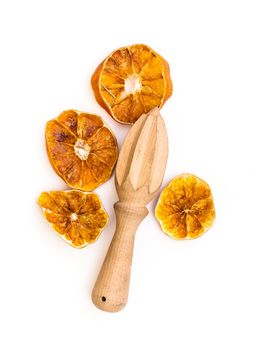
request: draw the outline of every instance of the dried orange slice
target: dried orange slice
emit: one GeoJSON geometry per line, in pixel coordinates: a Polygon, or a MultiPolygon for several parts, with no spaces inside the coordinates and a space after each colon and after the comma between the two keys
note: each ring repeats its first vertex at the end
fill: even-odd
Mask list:
{"type": "Polygon", "coordinates": [[[109,179],[111,175],[118,156],[118,151],[117,142],[113,134],[100,117],[94,115],[73,110],[69,110],[64,112],[54,119],[49,121],[46,126],[46,146],[49,159],[55,171],[70,187],[86,191],[91,191],[109,179]]]}
{"type": "Polygon", "coordinates": [[[213,199],[210,187],[206,182],[194,175],[188,174],[184,174],[174,178],[162,192],[155,210],[155,215],[159,222],[164,232],[174,239],[191,239],[199,237],[211,227],[215,218],[215,211],[213,199]]]}
{"type": "Polygon", "coordinates": [[[108,216],[102,205],[99,197],[94,193],[87,193],[77,190],[70,190],[68,191],[57,191],[43,192],[38,199],[38,203],[42,207],[44,216],[58,235],[75,248],[82,248],[97,240],[101,232],[108,222],[108,216]]]}
{"type": "Polygon", "coordinates": [[[161,107],[172,94],[172,82],[170,76],[170,71],[168,62],[148,46],[142,44],[138,44],[121,48],[113,52],[98,66],[91,79],[91,82],[97,102],[115,119],[119,122],[126,124],[132,124],[144,113],[148,112],[155,107],[161,107]]]}

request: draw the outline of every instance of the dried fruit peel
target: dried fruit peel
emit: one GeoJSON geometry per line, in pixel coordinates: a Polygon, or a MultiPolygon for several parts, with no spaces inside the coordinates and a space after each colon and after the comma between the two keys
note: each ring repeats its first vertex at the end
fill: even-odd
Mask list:
{"type": "Polygon", "coordinates": [[[172,94],[173,89],[170,74],[170,70],[168,62],[162,57],[146,45],[140,44],[124,47],[114,51],[98,66],[91,79],[92,86],[97,102],[116,120],[124,124],[132,124],[144,113],[148,112],[155,107],[161,107],[172,94]]]}
{"type": "Polygon", "coordinates": [[[91,191],[108,180],[111,176],[114,167],[118,157],[118,148],[116,139],[111,130],[105,124],[99,116],[74,110],[69,110],[63,112],[56,118],[48,122],[46,126],[46,144],[48,156],[51,164],[58,175],[72,188],[87,191],[91,191]]]}
{"type": "Polygon", "coordinates": [[[96,241],[102,231],[108,222],[108,216],[104,208],[98,195],[94,193],[87,193],[77,190],[70,190],[66,191],[55,191],[43,192],[38,199],[39,204],[43,210],[43,214],[55,232],[68,243],[75,248],[82,248],[96,241]]]}
{"type": "Polygon", "coordinates": [[[215,211],[213,199],[210,187],[206,182],[194,175],[188,174],[184,174],[176,177],[163,189],[157,204],[155,211],[155,215],[160,224],[163,231],[171,237],[178,240],[185,239],[191,239],[199,237],[207,231],[212,225],[215,219],[215,211]]]}

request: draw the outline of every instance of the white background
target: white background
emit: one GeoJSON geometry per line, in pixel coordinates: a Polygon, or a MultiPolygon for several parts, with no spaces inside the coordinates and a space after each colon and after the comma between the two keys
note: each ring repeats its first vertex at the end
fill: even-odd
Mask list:
{"type": "Polygon", "coordinates": [[[152,349],[193,350],[234,349],[253,350],[253,286],[252,177],[253,60],[252,39],[253,27],[251,1],[129,1],[12,1],[0,1],[0,53],[1,197],[1,234],[0,257],[1,274],[0,299],[0,349],[33,349],[152,349]],[[90,84],[91,75],[99,63],[114,49],[134,43],[146,43],[169,61],[174,85],[174,94],[161,110],[168,129],[170,144],[170,155],[163,186],[175,175],[185,172],[191,172],[205,179],[212,187],[218,217],[213,228],[198,240],[177,242],[162,233],[154,216],[155,199],[149,206],[150,214],[140,226],[136,238],[129,303],[122,312],[114,314],[104,313],[93,306],[90,295],[115,227],[113,204],[117,199],[113,179],[97,189],[110,216],[110,222],[98,241],[82,250],[77,250],[69,246],[54,233],[44,219],[36,201],[41,191],[66,189],[65,185],[52,169],[47,158],[44,141],[44,128],[46,121],[57,116],[63,110],[73,108],[99,114],[109,124],[121,145],[128,128],[115,122],[95,101],[90,84]]]}

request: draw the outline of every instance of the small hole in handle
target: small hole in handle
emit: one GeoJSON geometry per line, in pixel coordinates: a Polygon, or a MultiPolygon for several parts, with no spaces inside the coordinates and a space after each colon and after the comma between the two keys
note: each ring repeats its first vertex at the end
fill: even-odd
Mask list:
{"type": "Polygon", "coordinates": [[[106,301],[106,297],[102,296],[101,299],[104,303],[106,301]]]}

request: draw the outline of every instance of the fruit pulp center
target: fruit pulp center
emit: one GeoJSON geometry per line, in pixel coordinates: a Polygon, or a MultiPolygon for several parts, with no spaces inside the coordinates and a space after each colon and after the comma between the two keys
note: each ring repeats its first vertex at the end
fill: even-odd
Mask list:
{"type": "Polygon", "coordinates": [[[71,221],[77,221],[78,217],[76,213],[73,213],[70,215],[71,221]]]}
{"type": "Polygon", "coordinates": [[[139,75],[138,76],[135,72],[134,74],[130,76],[126,79],[124,84],[125,92],[128,94],[133,94],[140,91],[142,87],[141,81],[139,75]]]}
{"type": "Polygon", "coordinates": [[[75,154],[82,160],[86,160],[88,157],[90,152],[90,148],[88,144],[86,144],[84,140],[80,139],[78,139],[75,144],[74,146],[75,154]]]}

